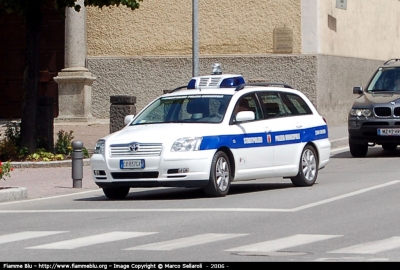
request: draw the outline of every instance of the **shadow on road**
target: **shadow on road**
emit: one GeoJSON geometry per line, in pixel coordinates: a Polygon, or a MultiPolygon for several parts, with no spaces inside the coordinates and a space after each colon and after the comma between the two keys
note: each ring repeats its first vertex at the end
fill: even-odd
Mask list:
{"type": "MultiPolygon", "coordinates": [[[[368,150],[367,156],[365,157],[359,158],[357,159],[375,158],[399,158],[400,156],[400,148],[396,149],[397,150],[387,151],[383,150],[380,146],[376,146],[374,147],[370,147],[368,150]]],[[[356,158],[351,155],[349,151],[345,151],[331,156],[331,158],[344,158],[342,159],[349,158],[356,159],[356,158]]]]}
{"type": "MultiPolygon", "coordinates": [[[[208,198],[204,193],[201,188],[160,188],[150,189],[142,191],[135,191],[135,188],[131,188],[129,195],[123,200],[128,201],[153,201],[170,200],[194,200],[208,198]]],[[[247,183],[249,182],[243,183],[234,183],[231,185],[229,193],[227,197],[231,196],[244,194],[248,193],[261,192],[271,190],[285,189],[294,187],[289,179],[283,179],[283,181],[288,181],[288,183],[247,183]]],[[[104,195],[96,197],[79,199],[75,201],[114,201],[107,199],[104,195]]],[[[219,198],[209,198],[212,199],[220,199],[225,197],[221,197],[219,198]]]]}

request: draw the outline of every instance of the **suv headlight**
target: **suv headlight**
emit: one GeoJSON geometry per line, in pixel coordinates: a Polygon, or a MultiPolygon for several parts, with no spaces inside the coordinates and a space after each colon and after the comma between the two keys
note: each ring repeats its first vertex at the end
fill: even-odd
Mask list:
{"type": "Polygon", "coordinates": [[[174,142],[174,143],[171,148],[172,153],[173,152],[184,151],[194,151],[199,150],[199,148],[203,138],[201,137],[183,137],[185,138],[180,138],[174,142]]]}
{"type": "Polygon", "coordinates": [[[95,147],[94,152],[94,154],[100,154],[104,155],[105,151],[105,140],[98,140],[95,147]]]}
{"type": "Polygon", "coordinates": [[[350,115],[355,116],[362,117],[360,116],[368,117],[372,115],[372,113],[370,109],[351,109],[350,114],[350,115]]]}

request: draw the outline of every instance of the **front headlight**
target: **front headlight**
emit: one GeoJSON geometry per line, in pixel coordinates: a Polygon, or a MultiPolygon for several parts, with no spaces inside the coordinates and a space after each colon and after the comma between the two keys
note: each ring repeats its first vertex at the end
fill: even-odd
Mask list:
{"type": "Polygon", "coordinates": [[[95,147],[94,152],[94,154],[100,154],[104,155],[105,151],[105,140],[98,140],[95,147]]]}
{"type": "Polygon", "coordinates": [[[350,114],[350,115],[355,116],[362,117],[360,116],[368,117],[372,115],[372,113],[370,109],[351,109],[350,114]]]}
{"type": "Polygon", "coordinates": [[[195,151],[199,149],[202,139],[202,137],[184,137],[186,138],[181,138],[175,141],[171,149],[172,152],[185,151],[195,151]]]}

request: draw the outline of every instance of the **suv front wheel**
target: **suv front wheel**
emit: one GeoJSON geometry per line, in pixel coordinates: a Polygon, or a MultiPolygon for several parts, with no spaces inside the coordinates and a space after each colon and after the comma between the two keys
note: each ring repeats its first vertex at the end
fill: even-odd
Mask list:
{"type": "Polygon", "coordinates": [[[365,157],[367,155],[368,151],[368,144],[355,144],[349,141],[349,146],[351,155],[354,157],[365,157]]]}

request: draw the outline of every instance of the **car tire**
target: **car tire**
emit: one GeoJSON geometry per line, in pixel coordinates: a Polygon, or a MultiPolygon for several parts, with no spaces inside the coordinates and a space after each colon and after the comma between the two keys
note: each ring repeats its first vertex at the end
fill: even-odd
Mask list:
{"type": "Polygon", "coordinates": [[[128,195],[130,188],[128,187],[106,187],[108,188],[103,188],[103,191],[105,195],[108,199],[119,200],[123,199],[128,195]]]}
{"type": "Polygon", "coordinates": [[[367,155],[368,151],[368,145],[366,144],[357,144],[351,143],[349,140],[349,146],[350,152],[353,157],[365,157],[367,155]]]}
{"type": "Polygon", "coordinates": [[[393,151],[397,149],[397,144],[393,144],[389,143],[387,144],[382,144],[382,146],[383,150],[388,151],[393,151]]]}
{"type": "Polygon", "coordinates": [[[297,187],[301,187],[312,186],[316,182],[318,174],[318,158],[315,149],[310,145],[306,145],[302,152],[301,157],[299,163],[299,170],[296,176],[291,178],[293,185],[297,187]]]}
{"type": "Polygon", "coordinates": [[[222,197],[228,194],[232,178],[230,164],[229,160],[226,154],[222,151],[218,151],[214,156],[211,165],[210,172],[210,176],[208,184],[202,188],[205,194],[211,197],[222,197]]]}

